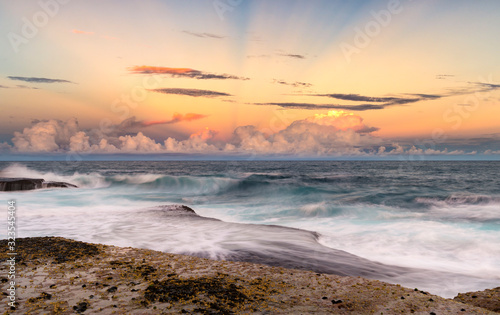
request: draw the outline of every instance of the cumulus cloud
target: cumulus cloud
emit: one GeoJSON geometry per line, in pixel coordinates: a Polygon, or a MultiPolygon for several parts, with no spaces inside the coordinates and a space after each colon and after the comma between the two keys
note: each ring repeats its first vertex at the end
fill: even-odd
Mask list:
{"type": "Polygon", "coordinates": [[[181,141],[169,137],[164,143],[165,151],[171,153],[217,153],[222,151],[218,147],[213,144],[208,143],[217,133],[216,131],[206,128],[206,129],[196,133],[192,134],[187,140],[181,141]]]}
{"type": "Polygon", "coordinates": [[[14,137],[12,141],[16,150],[22,152],[58,152],[70,149],[70,138],[78,133],[79,129],[78,123],[76,119],[71,119],[67,121],[53,120],[40,121],[36,123],[31,127],[24,129],[22,133],[18,132],[14,132],[14,137]]]}
{"type": "Polygon", "coordinates": [[[249,80],[249,78],[234,76],[236,75],[222,74],[216,74],[197,70],[188,68],[178,68],[162,67],[148,66],[144,65],[142,66],[133,66],[128,68],[129,71],[134,74],[165,74],[170,75],[173,77],[186,77],[190,78],[207,80],[208,79],[218,79],[223,80],[227,79],[242,80],[249,80]]]}
{"type": "Polygon", "coordinates": [[[346,112],[342,111],[330,111],[326,114],[318,114],[305,120],[319,125],[336,127],[339,130],[346,130],[350,129],[356,132],[361,133],[368,133],[373,132],[379,130],[379,128],[366,126],[363,122],[363,118],[361,116],[346,112]]]}
{"type": "Polygon", "coordinates": [[[332,111],[326,114],[317,115],[301,120],[295,121],[285,129],[271,135],[266,135],[254,126],[245,126],[236,128],[233,134],[232,140],[226,149],[238,150],[248,153],[253,152],[263,154],[319,155],[357,155],[362,153],[362,147],[371,147],[381,140],[369,134],[372,130],[364,124],[362,118],[351,113],[332,111]]]}
{"type": "Polygon", "coordinates": [[[151,91],[165,94],[182,95],[196,97],[208,97],[229,96],[233,96],[231,95],[226,93],[207,90],[195,89],[172,88],[160,88],[158,89],[153,89],[148,91],[151,91]]]}
{"type": "Polygon", "coordinates": [[[45,78],[37,77],[29,77],[11,76],[6,77],[12,80],[22,81],[32,83],[75,83],[73,82],[68,80],[56,79],[45,78]]]}
{"type": "MultiPolygon", "coordinates": [[[[478,153],[458,150],[420,148],[414,145],[402,145],[398,143],[382,144],[383,140],[372,134],[377,128],[367,126],[359,115],[342,111],[330,111],[293,122],[284,129],[277,132],[267,133],[252,125],[236,127],[227,143],[216,139],[217,131],[207,128],[192,134],[186,139],[182,140],[169,137],[162,142],[149,137],[142,132],[132,132],[134,126],[144,126],[188,120],[201,119],[199,114],[174,115],[170,120],[145,122],[134,119],[126,120],[117,126],[114,132],[107,132],[99,130],[84,130],[80,128],[76,119],[70,119],[66,121],[54,120],[38,120],[33,122],[32,126],[14,134],[12,149],[6,144],[0,144],[0,149],[9,149],[20,152],[60,152],[103,153],[171,153],[238,154],[276,155],[313,157],[318,156],[365,156],[414,155],[460,155],[478,153]]],[[[499,152],[490,151],[484,153],[495,154],[499,152]]]]}

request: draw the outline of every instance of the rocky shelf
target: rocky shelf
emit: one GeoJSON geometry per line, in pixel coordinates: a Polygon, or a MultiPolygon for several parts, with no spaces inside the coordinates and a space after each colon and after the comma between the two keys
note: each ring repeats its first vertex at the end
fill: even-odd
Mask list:
{"type": "Polygon", "coordinates": [[[69,183],[63,182],[45,181],[44,179],[22,178],[0,178],[0,191],[17,191],[32,190],[44,188],[77,188],[77,186],[69,183]]]}

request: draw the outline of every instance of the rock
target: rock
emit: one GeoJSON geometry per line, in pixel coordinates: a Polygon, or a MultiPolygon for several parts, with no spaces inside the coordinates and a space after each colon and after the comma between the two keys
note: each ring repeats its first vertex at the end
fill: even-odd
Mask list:
{"type": "Polygon", "coordinates": [[[458,294],[454,299],[456,301],[480,307],[487,309],[491,311],[500,313],[500,287],[496,287],[498,288],[484,290],[484,291],[473,292],[463,293],[458,294]]]}
{"type": "Polygon", "coordinates": [[[89,306],[89,303],[84,301],[85,302],[81,302],[74,306],[73,307],[74,311],[78,313],[82,313],[86,311],[89,306]]]}
{"type": "Polygon", "coordinates": [[[44,179],[22,178],[0,178],[0,191],[18,191],[31,190],[43,188],[77,188],[77,186],[75,185],[63,182],[53,182],[51,181],[45,182],[44,179]]]}
{"type": "Polygon", "coordinates": [[[0,191],[9,191],[28,190],[32,190],[41,188],[44,181],[43,179],[18,178],[0,178],[0,191]]]}
{"type": "Polygon", "coordinates": [[[77,186],[69,183],[61,182],[44,182],[43,185],[44,188],[77,188],[77,186]]]}
{"type": "Polygon", "coordinates": [[[188,206],[175,204],[176,205],[163,205],[149,208],[148,210],[160,213],[163,215],[168,216],[198,216],[194,210],[189,207],[188,206]]]}

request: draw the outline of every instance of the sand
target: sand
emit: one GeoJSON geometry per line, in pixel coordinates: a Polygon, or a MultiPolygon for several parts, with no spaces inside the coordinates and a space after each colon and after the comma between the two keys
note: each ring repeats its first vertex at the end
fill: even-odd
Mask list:
{"type": "Polygon", "coordinates": [[[127,248],[83,243],[62,238],[46,237],[20,239],[16,240],[18,255],[16,259],[16,309],[12,311],[8,305],[7,289],[9,284],[6,276],[9,269],[6,240],[1,241],[0,264],[3,293],[3,300],[0,306],[0,314],[158,314],[181,313],[212,314],[409,314],[496,314],[480,306],[498,307],[499,289],[480,296],[483,304],[478,303],[478,299],[466,294],[462,301],[474,300],[476,306],[449,299],[445,299],[414,288],[407,288],[378,281],[295,270],[241,262],[216,261],[143,249],[127,248]]]}

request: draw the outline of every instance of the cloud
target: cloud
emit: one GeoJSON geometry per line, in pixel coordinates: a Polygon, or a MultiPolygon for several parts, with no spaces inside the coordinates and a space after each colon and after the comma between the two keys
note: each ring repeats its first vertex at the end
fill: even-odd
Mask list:
{"type": "Polygon", "coordinates": [[[35,87],[30,87],[23,85],[16,85],[17,88],[26,89],[39,89],[35,87]]]}
{"type": "Polygon", "coordinates": [[[12,148],[12,146],[5,142],[0,142],[0,152],[7,152],[11,150],[12,148]]]}
{"type": "Polygon", "coordinates": [[[221,151],[218,147],[213,144],[208,143],[217,133],[217,132],[208,128],[206,128],[199,132],[192,134],[187,140],[181,141],[169,137],[164,143],[164,147],[166,152],[173,153],[220,153],[221,151]]]}
{"type": "Polygon", "coordinates": [[[12,80],[22,81],[30,83],[75,83],[73,82],[68,80],[56,79],[45,78],[35,77],[27,77],[11,76],[6,77],[12,80]]]}
{"type": "Polygon", "coordinates": [[[453,96],[484,92],[500,89],[500,84],[496,84],[479,82],[469,82],[470,86],[464,88],[451,90],[445,93],[437,94],[411,93],[402,94],[398,97],[379,97],[365,96],[357,94],[343,94],[339,93],[325,94],[307,94],[307,96],[325,97],[354,102],[359,102],[362,104],[327,104],[307,103],[285,102],[257,103],[252,103],[255,105],[265,105],[278,106],[284,108],[318,110],[327,110],[332,109],[356,111],[379,110],[394,106],[403,105],[444,98],[453,96]]]}
{"type": "Polygon", "coordinates": [[[1,85],[0,84],[0,88],[6,88],[4,89],[11,88],[6,86],[1,85]]]}
{"type": "MultiPolygon", "coordinates": [[[[118,125],[127,133],[106,132],[98,130],[81,130],[76,119],[64,121],[56,120],[34,120],[32,126],[26,128],[21,132],[15,132],[11,147],[6,144],[1,144],[0,149],[21,152],[53,152],[66,153],[70,152],[91,153],[179,153],[188,154],[193,153],[235,155],[247,154],[267,156],[301,156],[306,157],[327,156],[396,156],[407,155],[411,156],[438,155],[475,155],[477,151],[467,152],[462,149],[434,148],[418,147],[414,145],[404,145],[397,143],[383,144],[384,140],[372,134],[378,128],[367,126],[359,115],[342,111],[330,111],[293,122],[284,129],[276,132],[265,132],[252,125],[236,127],[227,143],[215,139],[217,131],[207,128],[191,134],[187,139],[181,140],[169,137],[162,142],[149,137],[142,132],[132,133],[131,127],[144,126],[189,120],[200,119],[200,114],[174,115],[171,120],[146,122],[133,119],[127,120],[118,125]]],[[[499,151],[488,150],[485,154],[498,154],[499,151]]]]}
{"type": "Polygon", "coordinates": [[[94,33],[95,32],[90,32],[74,29],[73,28],[72,33],[77,34],[89,35],[93,35],[94,33]]]}
{"type": "Polygon", "coordinates": [[[176,113],[175,112],[172,119],[171,120],[157,121],[150,121],[144,122],[144,126],[160,125],[165,124],[171,124],[184,121],[190,121],[202,119],[208,117],[207,115],[198,114],[194,113],[188,113],[184,115],[176,113]]]}
{"type": "Polygon", "coordinates": [[[76,119],[71,119],[67,121],[53,120],[39,121],[29,128],[25,128],[22,133],[18,132],[14,132],[14,137],[12,141],[16,150],[22,152],[57,152],[69,149],[70,142],[70,138],[80,130],[76,119]]]}
{"type": "Polygon", "coordinates": [[[292,86],[295,88],[308,88],[312,86],[312,84],[303,82],[292,82],[294,83],[284,81],[282,80],[278,80],[274,79],[273,82],[278,84],[292,86]]]}
{"type": "Polygon", "coordinates": [[[222,39],[226,37],[210,33],[203,32],[203,33],[192,32],[190,31],[185,30],[181,32],[191,35],[192,36],[193,36],[201,38],[207,38],[222,39]]]}
{"type": "Polygon", "coordinates": [[[301,103],[286,102],[284,103],[274,102],[272,103],[252,103],[255,105],[259,105],[278,106],[284,108],[297,109],[320,110],[333,110],[337,109],[342,110],[360,111],[382,109],[386,107],[383,105],[366,104],[360,105],[350,105],[328,104],[301,103]]]}
{"type": "Polygon", "coordinates": [[[280,56],[292,58],[297,59],[304,59],[307,58],[303,55],[298,54],[282,53],[277,54],[280,56]]]}
{"type": "Polygon", "coordinates": [[[236,128],[231,141],[226,147],[226,151],[234,151],[242,153],[254,153],[268,155],[273,155],[277,154],[284,155],[312,156],[339,155],[356,155],[363,154],[363,147],[371,147],[381,140],[369,134],[371,132],[360,132],[358,131],[370,129],[362,123],[362,118],[356,115],[343,112],[337,112],[333,111],[323,115],[318,115],[302,120],[295,121],[286,128],[276,133],[270,135],[266,135],[254,126],[244,126],[236,128]]]}
{"type": "Polygon", "coordinates": [[[208,79],[218,79],[223,80],[227,79],[242,80],[249,80],[249,78],[240,77],[232,75],[226,74],[217,74],[206,72],[201,71],[188,68],[176,68],[162,67],[148,66],[142,65],[144,66],[133,66],[128,68],[129,71],[134,74],[166,74],[170,75],[174,77],[186,77],[190,78],[207,80],[208,79]]]}
{"type": "Polygon", "coordinates": [[[363,118],[360,116],[353,113],[349,113],[344,111],[337,111],[333,110],[325,114],[317,114],[304,120],[314,123],[318,125],[335,127],[336,129],[345,131],[350,129],[356,132],[361,133],[370,133],[379,130],[379,128],[366,126],[363,122],[363,118]]]}
{"type": "Polygon", "coordinates": [[[272,55],[262,54],[260,55],[248,55],[247,58],[270,58],[271,56],[272,55]]]}
{"type": "Polygon", "coordinates": [[[493,150],[489,149],[485,151],[484,154],[487,155],[500,155],[500,150],[493,150]]]}
{"type": "Polygon", "coordinates": [[[313,94],[310,96],[320,96],[333,98],[343,100],[353,101],[372,102],[390,102],[398,99],[399,98],[391,97],[376,97],[362,96],[358,94],[313,94]]]}
{"type": "Polygon", "coordinates": [[[138,121],[135,116],[126,119],[119,124],[115,126],[117,130],[121,130],[126,131],[135,128],[140,128],[147,127],[155,125],[159,125],[174,124],[179,122],[188,121],[192,121],[197,120],[208,117],[207,115],[198,114],[194,113],[188,113],[184,115],[177,113],[175,113],[171,119],[166,120],[144,121],[138,121]]]}
{"type": "Polygon", "coordinates": [[[451,78],[456,76],[455,75],[445,74],[438,74],[437,76],[436,74],[436,79],[440,79],[442,80],[451,78]]]}
{"type": "Polygon", "coordinates": [[[171,88],[163,88],[159,89],[153,89],[148,91],[153,91],[159,93],[168,94],[179,95],[183,95],[195,97],[210,97],[229,96],[233,96],[231,95],[226,93],[207,90],[193,89],[171,88]]]}

